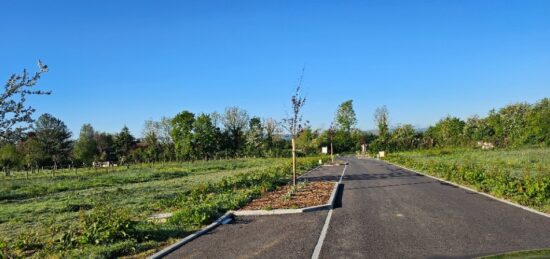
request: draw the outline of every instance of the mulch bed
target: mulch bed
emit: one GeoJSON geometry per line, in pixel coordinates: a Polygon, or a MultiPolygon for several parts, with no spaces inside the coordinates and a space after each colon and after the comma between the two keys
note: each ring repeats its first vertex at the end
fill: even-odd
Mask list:
{"type": "Polygon", "coordinates": [[[254,200],[240,210],[260,210],[283,209],[294,209],[322,205],[326,204],[330,198],[335,182],[307,182],[307,183],[298,184],[296,191],[289,196],[288,194],[291,193],[291,189],[292,185],[283,186],[273,191],[264,193],[261,197],[254,200]]]}

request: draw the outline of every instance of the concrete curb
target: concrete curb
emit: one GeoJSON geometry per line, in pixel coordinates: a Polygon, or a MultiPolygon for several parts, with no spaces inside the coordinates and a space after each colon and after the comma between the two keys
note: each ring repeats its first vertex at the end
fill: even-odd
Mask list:
{"type": "Polygon", "coordinates": [[[152,259],[158,259],[164,257],[178,248],[198,237],[203,234],[215,228],[221,224],[228,222],[225,220],[232,220],[233,216],[232,212],[228,212],[209,225],[194,233],[165,248],[147,258],[152,259]]]}
{"type": "Polygon", "coordinates": [[[314,211],[332,209],[334,206],[337,191],[340,185],[340,182],[335,182],[331,195],[328,202],[326,204],[297,209],[285,209],[263,210],[252,210],[232,211],[233,215],[238,216],[252,216],[273,215],[277,215],[292,214],[310,212],[314,211]]]}
{"type": "Polygon", "coordinates": [[[521,209],[540,215],[545,217],[550,218],[550,214],[545,213],[516,203],[512,202],[508,200],[496,197],[487,193],[481,192],[465,186],[452,182],[433,176],[429,175],[425,173],[419,172],[415,170],[396,164],[390,162],[385,160],[380,160],[391,165],[410,171],[430,178],[442,182],[455,186],[468,191],[474,192],[479,194],[490,198],[521,209]]]}

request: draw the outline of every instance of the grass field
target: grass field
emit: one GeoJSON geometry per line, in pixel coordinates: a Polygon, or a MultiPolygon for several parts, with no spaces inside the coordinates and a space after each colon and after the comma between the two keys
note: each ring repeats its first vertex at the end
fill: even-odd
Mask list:
{"type": "Polygon", "coordinates": [[[527,149],[507,150],[454,149],[429,150],[415,151],[388,154],[387,160],[425,173],[472,187],[478,190],[517,202],[550,213],[550,148],[525,148],[527,149]]]}
{"type": "MultiPolygon", "coordinates": [[[[229,160],[158,165],[108,170],[72,170],[58,171],[53,178],[50,172],[31,175],[28,180],[22,172],[9,177],[1,176],[0,183],[0,256],[33,257],[110,257],[141,253],[168,243],[173,239],[184,236],[228,210],[242,205],[262,192],[288,181],[290,174],[290,159],[240,159],[229,160]],[[150,215],[159,212],[174,212],[175,216],[168,223],[160,224],[146,221],[150,215]]],[[[300,158],[302,171],[313,167],[319,158],[300,158]]]]}

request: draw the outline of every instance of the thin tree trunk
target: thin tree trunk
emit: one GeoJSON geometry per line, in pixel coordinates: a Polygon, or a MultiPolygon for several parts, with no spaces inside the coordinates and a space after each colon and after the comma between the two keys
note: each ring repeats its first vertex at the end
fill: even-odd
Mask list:
{"type": "Polygon", "coordinates": [[[292,138],[292,161],[293,179],[293,185],[296,185],[296,178],[297,180],[296,173],[296,151],[295,140],[296,139],[292,138]]]}
{"type": "Polygon", "coordinates": [[[334,164],[333,149],[333,143],[331,139],[331,163],[334,164]]]}

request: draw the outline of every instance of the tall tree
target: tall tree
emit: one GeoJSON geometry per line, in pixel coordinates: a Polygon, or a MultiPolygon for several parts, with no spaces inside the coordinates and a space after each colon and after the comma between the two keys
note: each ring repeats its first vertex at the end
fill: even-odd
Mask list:
{"type": "Polygon", "coordinates": [[[372,144],[371,148],[375,149],[374,151],[386,150],[388,147],[388,143],[390,135],[389,128],[389,115],[386,106],[383,106],[376,109],[374,115],[375,122],[378,128],[378,137],[372,144]]]}
{"type": "Polygon", "coordinates": [[[230,143],[230,149],[233,153],[233,156],[237,156],[241,155],[245,143],[244,134],[249,118],[248,113],[244,110],[240,109],[237,107],[229,107],[225,109],[225,111],[222,120],[222,122],[228,134],[230,143]]]}
{"type": "Polygon", "coordinates": [[[32,133],[23,141],[20,144],[21,149],[23,157],[23,160],[27,167],[33,171],[36,168],[38,168],[39,164],[43,162],[46,156],[44,153],[44,149],[41,142],[37,140],[34,133],[32,133]]]}
{"type": "Polygon", "coordinates": [[[9,176],[10,174],[11,169],[19,164],[21,160],[21,156],[20,154],[17,150],[15,144],[11,144],[7,143],[0,147],[0,164],[5,174],[5,176],[9,176]]]}
{"type": "Polygon", "coordinates": [[[193,151],[195,157],[201,159],[207,160],[213,157],[218,150],[218,141],[220,134],[219,129],[215,127],[209,115],[205,114],[200,114],[196,119],[193,124],[194,134],[193,132],[194,153],[193,151]]]}
{"type": "Polygon", "coordinates": [[[94,134],[94,138],[97,146],[97,151],[96,160],[101,161],[113,161],[115,160],[114,151],[114,138],[112,134],[104,132],[97,132],[94,134]]]}
{"type": "Polygon", "coordinates": [[[38,63],[39,71],[32,76],[29,75],[25,68],[20,75],[12,74],[5,85],[4,92],[0,94],[0,140],[11,142],[21,139],[23,132],[30,128],[31,124],[33,121],[32,116],[35,111],[34,108],[26,104],[27,97],[31,95],[49,95],[51,91],[33,90],[38,81],[43,73],[47,72],[48,68],[39,59],[38,63]]]}
{"type": "Polygon", "coordinates": [[[76,159],[84,165],[91,165],[95,158],[97,154],[97,144],[95,138],[94,139],[95,132],[91,124],[84,124],[81,129],[79,137],[75,144],[74,149],[74,155],[76,159]]]}
{"type": "Polygon", "coordinates": [[[378,133],[379,137],[383,139],[387,139],[389,136],[389,115],[386,106],[382,106],[382,107],[377,108],[374,115],[375,121],[377,125],[378,129],[378,133]]]}
{"type": "Polygon", "coordinates": [[[528,116],[529,131],[529,135],[528,144],[546,144],[546,146],[550,146],[550,98],[545,98],[534,104],[528,116]]]}
{"type": "Polygon", "coordinates": [[[114,145],[115,153],[118,159],[119,163],[123,164],[127,162],[129,159],[130,153],[133,147],[135,146],[136,142],[135,138],[130,132],[128,127],[124,126],[119,133],[115,135],[114,140],[114,145]]]}
{"type": "Polygon", "coordinates": [[[192,138],[193,124],[195,120],[194,114],[188,111],[183,111],[178,114],[172,119],[172,130],[171,135],[175,145],[176,154],[177,158],[181,160],[190,159],[192,154],[193,147],[192,146],[192,138]]]}
{"type": "Polygon", "coordinates": [[[307,122],[303,121],[302,109],[305,105],[306,99],[302,94],[301,90],[303,79],[305,69],[303,69],[296,88],[291,98],[292,114],[287,118],[283,119],[285,127],[289,133],[291,137],[292,148],[293,180],[293,185],[296,185],[297,176],[296,171],[296,138],[301,130],[306,127],[307,122]]]}
{"type": "Polygon", "coordinates": [[[271,153],[272,153],[272,149],[275,147],[275,143],[278,137],[279,138],[280,138],[281,132],[280,125],[277,121],[272,118],[266,118],[268,119],[264,119],[263,123],[265,131],[265,141],[266,149],[271,153]]]}
{"type": "Polygon", "coordinates": [[[37,140],[40,142],[44,150],[46,157],[53,165],[55,170],[58,164],[66,160],[70,155],[72,144],[70,139],[72,134],[64,123],[64,122],[47,113],[40,116],[35,123],[34,128],[37,140]]]}
{"type": "Polygon", "coordinates": [[[261,121],[259,117],[254,117],[250,119],[249,124],[248,131],[246,135],[247,154],[252,156],[257,157],[262,155],[264,140],[264,130],[261,121]]]}
{"type": "Polygon", "coordinates": [[[339,107],[336,113],[335,119],[336,125],[340,130],[342,130],[350,135],[352,128],[356,127],[357,121],[355,112],[353,108],[353,100],[349,100],[344,102],[343,102],[339,107]]]}
{"type": "Polygon", "coordinates": [[[144,137],[143,141],[145,145],[145,147],[144,151],[147,159],[149,163],[150,162],[158,161],[161,153],[161,147],[155,131],[148,131],[144,132],[144,137]]]}

